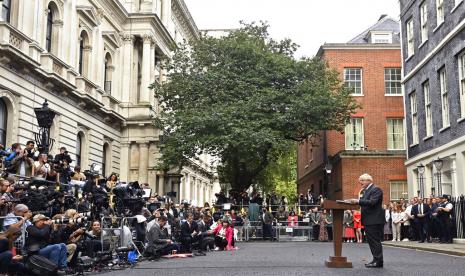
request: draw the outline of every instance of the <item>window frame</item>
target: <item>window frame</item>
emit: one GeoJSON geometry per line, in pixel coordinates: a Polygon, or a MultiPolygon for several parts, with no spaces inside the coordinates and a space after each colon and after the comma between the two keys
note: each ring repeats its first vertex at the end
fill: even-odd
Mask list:
{"type": "Polygon", "coordinates": [[[348,124],[346,124],[345,129],[345,149],[348,150],[360,150],[365,147],[364,140],[364,118],[358,117],[354,118],[350,118],[348,124]],[[360,130],[360,134],[353,131],[357,129],[357,125],[357,121],[359,121],[360,130]],[[347,135],[351,135],[353,139],[353,143],[352,144],[348,144],[349,140],[347,135]],[[358,144],[357,142],[358,147],[354,147],[358,139],[360,139],[360,143],[358,144]]]}
{"type": "Polygon", "coordinates": [[[5,16],[3,19],[5,20],[5,22],[11,23],[11,0],[3,0],[2,3],[2,17],[5,16]]]}
{"type": "Polygon", "coordinates": [[[420,39],[422,44],[426,42],[428,39],[428,10],[427,1],[423,1],[423,2],[420,6],[420,28],[421,30],[420,35],[420,39]]]}
{"type": "Polygon", "coordinates": [[[350,88],[354,88],[353,93],[351,93],[351,96],[364,96],[363,89],[363,69],[358,67],[346,67],[348,68],[344,68],[343,72],[344,76],[343,75],[344,83],[345,87],[350,88]],[[359,71],[360,79],[358,80],[354,80],[346,79],[347,73],[348,70],[349,72],[349,76],[354,75],[355,77],[358,75],[354,74],[351,74],[350,71],[353,70],[357,70],[359,71]],[[357,87],[355,86],[348,86],[348,84],[353,83],[355,84],[359,82],[360,84],[360,93],[356,93],[357,87]]]}
{"type": "Polygon", "coordinates": [[[408,58],[414,55],[415,51],[414,44],[413,22],[413,18],[411,18],[406,22],[406,26],[407,32],[406,31],[407,49],[407,58],[408,58]]]}
{"type": "Polygon", "coordinates": [[[429,80],[422,84],[424,100],[425,110],[425,121],[426,137],[434,136],[433,135],[433,121],[432,117],[431,100],[431,92],[429,82],[429,80]]]}
{"type": "Polygon", "coordinates": [[[411,118],[412,130],[412,145],[415,145],[419,143],[418,123],[418,115],[417,108],[416,95],[416,91],[414,91],[409,95],[410,105],[411,118]]]}
{"type": "Polygon", "coordinates": [[[439,85],[441,97],[441,107],[442,127],[443,129],[449,127],[450,125],[450,108],[448,100],[449,100],[448,93],[447,84],[447,80],[446,71],[444,67],[439,70],[438,75],[439,73],[439,85]]]}
{"type": "Polygon", "coordinates": [[[460,100],[461,114],[461,118],[465,118],[465,52],[462,52],[458,57],[458,69],[459,77],[458,75],[459,83],[459,92],[460,100]]]}
{"type": "Polygon", "coordinates": [[[5,102],[1,97],[0,100],[0,114],[3,115],[0,122],[0,144],[5,145],[7,144],[8,124],[8,107],[5,102]]]}
{"type": "Polygon", "coordinates": [[[401,181],[395,180],[397,181],[389,181],[390,194],[390,199],[391,201],[396,200],[400,200],[401,198],[405,198],[405,196],[403,196],[405,192],[408,194],[408,185],[407,181],[401,181]],[[393,192],[395,191],[398,197],[400,194],[400,197],[398,198],[393,197],[393,192]],[[396,189],[393,189],[394,186],[397,186],[396,189]],[[398,188],[400,187],[401,189],[398,188]]]}
{"type": "Polygon", "coordinates": [[[53,11],[49,7],[47,17],[46,23],[47,22],[46,28],[45,39],[46,44],[45,44],[47,52],[51,53],[52,52],[52,48],[53,30],[53,11]]]}
{"type": "Polygon", "coordinates": [[[444,0],[436,0],[436,12],[437,26],[439,26],[443,23],[445,19],[444,4],[444,0]]]}
{"type": "Polygon", "coordinates": [[[393,151],[400,150],[405,150],[405,137],[404,133],[405,128],[404,123],[404,119],[402,118],[387,118],[386,122],[387,128],[387,150],[393,151]],[[399,122],[400,120],[401,126],[401,131],[398,133],[395,132],[395,122],[399,122]],[[397,144],[402,146],[396,148],[395,145],[397,144]],[[392,143],[390,146],[390,138],[392,138],[392,143]],[[395,139],[396,135],[398,138],[398,140],[395,139]],[[392,123],[390,126],[390,122],[392,123]]]}
{"type": "Polygon", "coordinates": [[[402,70],[401,68],[397,68],[391,67],[393,68],[385,68],[384,72],[385,90],[385,95],[392,96],[402,96],[402,87],[401,82],[402,74],[402,70]],[[398,89],[398,93],[387,93],[389,88],[389,92],[393,90],[392,84],[397,82],[399,86],[398,87],[394,87],[397,92],[398,89]],[[399,74],[392,74],[392,70],[399,70],[399,74]],[[399,79],[397,80],[392,80],[392,76],[394,75],[399,77],[399,79]],[[388,76],[387,72],[389,69],[389,75],[391,79],[388,80],[387,77],[388,76]],[[388,89],[388,84],[391,84],[391,85],[388,89]]]}

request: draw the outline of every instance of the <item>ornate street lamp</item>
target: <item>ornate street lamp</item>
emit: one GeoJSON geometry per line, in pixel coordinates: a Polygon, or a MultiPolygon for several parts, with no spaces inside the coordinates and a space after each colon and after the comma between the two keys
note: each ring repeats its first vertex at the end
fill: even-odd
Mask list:
{"type": "MultiPolygon", "coordinates": [[[[325,165],[324,169],[327,176],[327,186],[330,186],[331,184],[331,177],[332,167],[333,167],[332,163],[328,160],[326,164],[325,165]]],[[[325,188],[323,185],[323,191],[321,191],[321,194],[324,196],[322,197],[326,197],[325,194],[325,188]]],[[[328,187],[327,189],[329,189],[328,187]]]]}
{"type": "MultiPolygon", "coordinates": [[[[179,188],[180,186],[181,178],[184,176],[178,172],[174,173],[168,173],[167,176],[168,178],[171,182],[171,190],[167,195],[170,197],[177,197],[177,196],[176,192],[173,191],[174,185],[178,185],[179,188]]],[[[179,189],[178,190],[179,192],[179,189]]]]}
{"type": "Polygon", "coordinates": [[[48,154],[53,145],[54,141],[50,136],[50,129],[53,122],[54,116],[55,118],[56,113],[48,107],[47,99],[46,99],[41,108],[34,108],[34,109],[39,127],[39,132],[34,134],[36,143],[40,153],[48,154]]]}
{"type": "Polygon", "coordinates": [[[425,191],[424,184],[424,178],[423,176],[425,171],[425,167],[421,162],[417,167],[418,175],[419,173],[418,184],[419,188],[418,192],[418,196],[422,198],[424,198],[424,189],[425,191]]]}
{"type": "Polygon", "coordinates": [[[438,186],[437,192],[439,196],[442,195],[442,190],[441,175],[441,171],[443,167],[443,159],[441,159],[438,155],[438,158],[433,160],[433,163],[437,171],[437,180],[438,186]]]}

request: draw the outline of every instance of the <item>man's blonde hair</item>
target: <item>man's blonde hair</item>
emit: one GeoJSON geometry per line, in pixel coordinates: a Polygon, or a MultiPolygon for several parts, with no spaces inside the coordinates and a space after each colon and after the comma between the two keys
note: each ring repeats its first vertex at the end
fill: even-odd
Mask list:
{"type": "Polygon", "coordinates": [[[368,180],[372,182],[373,182],[373,180],[372,176],[366,173],[362,174],[359,178],[359,180],[368,180]]]}

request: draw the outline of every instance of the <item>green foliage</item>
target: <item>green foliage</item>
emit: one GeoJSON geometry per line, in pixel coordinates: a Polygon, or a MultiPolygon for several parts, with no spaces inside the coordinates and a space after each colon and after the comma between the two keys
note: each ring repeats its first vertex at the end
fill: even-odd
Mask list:
{"type": "Polygon", "coordinates": [[[181,45],[167,64],[168,77],[169,81],[162,85],[154,84],[155,94],[164,110],[156,120],[157,125],[163,128],[166,134],[161,151],[165,167],[183,165],[187,158],[194,158],[203,152],[218,156],[221,160],[221,165],[218,169],[220,180],[238,190],[248,188],[268,165],[271,151],[278,154],[288,146],[288,141],[301,141],[311,135],[317,135],[321,130],[332,129],[341,131],[356,106],[348,91],[342,87],[338,74],[318,58],[294,59],[293,55],[297,47],[291,40],[276,41],[269,38],[266,23],[246,25],[223,38],[204,37],[190,45],[181,45]]]}

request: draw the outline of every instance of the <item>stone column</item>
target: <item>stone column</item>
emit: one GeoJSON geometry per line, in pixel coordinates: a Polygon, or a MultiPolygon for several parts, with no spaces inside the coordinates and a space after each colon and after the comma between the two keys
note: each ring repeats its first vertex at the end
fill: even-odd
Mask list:
{"type": "Polygon", "coordinates": [[[130,101],[131,86],[131,75],[133,47],[134,36],[130,35],[124,35],[123,38],[124,42],[123,49],[122,80],[122,84],[121,91],[122,91],[121,100],[124,104],[130,101]]]}
{"type": "Polygon", "coordinates": [[[145,142],[140,142],[139,145],[139,183],[148,183],[148,144],[145,142]]]}
{"type": "Polygon", "coordinates": [[[150,77],[151,71],[150,73],[151,55],[151,44],[152,40],[151,36],[147,35],[143,35],[143,46],[141,76],[141,85],[139,97],[139,102],[148,103],[149,101],[149,95],[150,77]]]}
{"type": "Polygon", "coordinates": [[[120,181],[124,182],[128,182],[129,180],[128,174],[129,170],[129,165],[130,167],[128,160],[129,162],[129,143],[125,142],[123,143],[121,143],[120,164],[120,173],[119,171],[120,177],[120,181]]]}
{"type": "MultiPolygon", "coordinates": [[[[150,55],[150,84],[153,84],[155,81],[155,52],[156,46],[154,40],[152,44],[151,42],[150,55]]],[[[154,95],[153,90],[150,89],[149,92],[149,101],[152,106],[157,110],[156,106],[155,105],[156,103],[154,95]]]]}
{"type": "Polygon", "coordinates": [[[159,196],[163,196],[164,194],[164,188],[165,182],[164,175],[162,174],[160,174],[158,178],[159,178],[159,182],[158,193],[159,196]]]}
{"type": "Polygon", "coordinates": [[[164,26],[168,29],[168,23],[170,18],[171,8],[171,0],[162,0],[162,7],[161,16],[161,20],[164,26]]]}

